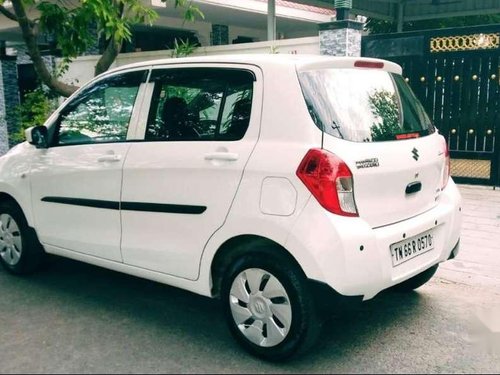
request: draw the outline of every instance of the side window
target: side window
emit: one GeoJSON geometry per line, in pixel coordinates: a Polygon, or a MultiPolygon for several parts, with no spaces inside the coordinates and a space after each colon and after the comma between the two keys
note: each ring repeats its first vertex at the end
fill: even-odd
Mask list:
{"type": "Polygon", "coordinates": [[[145,76],[145,70],[118,75],[104,79],[86,89],[63,110],[60,117],[58,129],[54,144],[59,145],[116,142],[125,141],[132,112],[139,87],[145,76]]]}
{"type": "Polygon", "coordinates": [[[252,103],[252,93],[253,95],[252,85],[248,84],[229,87],[227,94],[218,135],[220,139],[229,140],[239,140],[243,137],[249,125],[252,103]]]}
{"type": "Polygon", "coordinates": [[[243,137],[248,127],[250,116],[254,77],[252,73],[240,70],[208,68],[191,68],[187,69],[165,69],[153,71],[151,79],[155,84],[146,131],[145,139],[151,141],[188,141],[211,140],[237,140],[243,137]]]}
{"type": "Polygon", "coordinates": [[[222,99],[224,92],[224,85],[219,82],[210,79],[199,82],[195,85],[182,79],[176,81],[156,82],[146,133],[146,140],[185,140],[213,139],[215,132],[222,99]]]}

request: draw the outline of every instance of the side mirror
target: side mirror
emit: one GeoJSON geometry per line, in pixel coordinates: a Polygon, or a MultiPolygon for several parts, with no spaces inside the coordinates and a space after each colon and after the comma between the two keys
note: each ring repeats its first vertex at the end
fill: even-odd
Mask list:
{"type": "Polygon", "coordinates": [[[48,148],[48,129],[44,126],[34,126],[36,127],[31,127],[25,130],[25,134],[27,142],[39,148],[48,148]]]}

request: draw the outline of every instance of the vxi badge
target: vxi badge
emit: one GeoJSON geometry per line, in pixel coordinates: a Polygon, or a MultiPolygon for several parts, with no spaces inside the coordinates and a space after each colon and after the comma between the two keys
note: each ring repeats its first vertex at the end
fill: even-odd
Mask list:
{"type": "Polygon", "coordinates": [[[360,161],[356,161],[356,165],[357,169],[368,168],[377,167],[379,166],[379,162],[378,158],[371,158],[369,159],[362,160],[360,161]]]}

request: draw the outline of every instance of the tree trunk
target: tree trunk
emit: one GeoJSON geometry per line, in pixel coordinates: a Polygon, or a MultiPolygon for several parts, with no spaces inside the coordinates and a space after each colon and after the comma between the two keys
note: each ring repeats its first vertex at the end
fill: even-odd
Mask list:
{"type": "Polygon", "coordinates": [[[52,90],[58,94],[67,97],[76,91],[78,87],[61,82],[50,73],[42,57],[37,43],[37,39],[32,27],[30,21],[27,17],[26,12],[21,0],[12,0],[12,5],[22,32],[22,35],[28,50],[30,57],[33,62],[35,70],[42,82],[52,90]]]}
{"type": "Polygon", "coordinates": [[[113,63],[120,52],[122,45],[122,41],[118,42],[112,37],[109,41],[107,46],[104,52],[101,56],[96,65],[94,73],[96,76],[108,70],[112,63],[113,63]]]}

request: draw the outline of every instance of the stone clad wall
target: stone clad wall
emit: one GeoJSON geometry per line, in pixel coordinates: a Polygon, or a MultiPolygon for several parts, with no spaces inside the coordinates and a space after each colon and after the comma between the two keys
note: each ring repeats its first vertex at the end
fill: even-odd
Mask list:
{"type": "Polygon", "coordinates": [[[17,74],[17,67],[16,58],[8,57],[3,57],[0,61],[0,154],[4,154],[13,143],[9,141],[8,134],[15,134],[18,130],[17,108],[19,104],[19,94],[17,74]]]}
{"type": "Polygon", "coordinates": [[[361,56],[361,46],[362,28],[363,24],[359,22],[348,20],[343,21],[336,21],[320,25],[320,31],[319,35],[320,43],[320,54],[324,55],[339,56],[348,56],[357,57],[361,56]]]}
{"type": "Polygon", "coordinates": [[[9,148],[8,141],[8,135],[6,118],[5,113],[6,115],[6,110],[4,90],[3,79],[3,72],[0,65],[0,155],[5,154],[9,148]]]}
{"type": "Polygon", "coordinates": [[[215,46],[216,45],[228,45],[229,43],[229,29],[227,25],[222,25],[214,24],[212,25],[211,40],[211,44],[215,46]]]}
{"type": "MultiPolygon", "coordinates": [[[[12,140],[12,135],[18,133],[20,126],[18,112],[18,107],[20,104],[20,97],[18,75],[18,65],[32,64],[31,59],[27,53],[27,48],[23,45],[16,45],[17,56],[2,56],[0,59],[0,156],[6,153],[10,147],[16,145],[12,140]]],[[[53,71],[57,68],[57,60],[53,55],[43,56],[46,66],[53,71]]]]}

